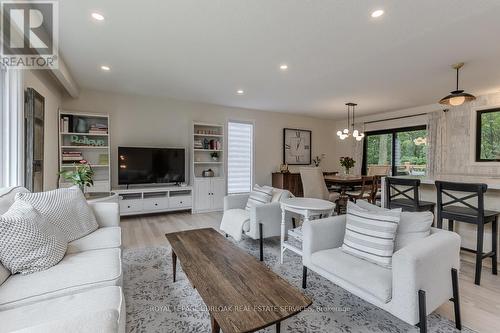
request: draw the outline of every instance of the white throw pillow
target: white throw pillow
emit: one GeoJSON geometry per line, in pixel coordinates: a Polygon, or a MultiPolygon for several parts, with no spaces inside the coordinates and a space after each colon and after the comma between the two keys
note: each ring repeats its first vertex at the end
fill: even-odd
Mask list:
{"type": "MultiPolygon", "coordinates": [[[[401,218],[396,235],[395,244],[395,252],[416,240],[428,237],[433,223],[434,217],[433,213],[428,211],[423,212],[401,212],[401,218]]],[[[387,211],[387,209],[373,205],[363,200],[359,200],[355,203],[362,208],[371,211],[387,211]]]]}
{"type": "Polygon", "coordinates": [[[98,229],[98,225],[96,219],[92,210],[89,206],[82,192],[76,187],[36,193],[25,193],[17,194],[16,199],[30,203],[46,220],[60,229],[67,238],[68,242],[70,242],[83,237],[98,229]]]}
{"type": "Polygon", "coordinates": [[[268,186],[260,186],[256,184],[254,187],[252,192],[251,192],[246,205],[245,209],[249,211],[253,207],[257,206],[258,205],[266,204],[271,202],[273,195],[273,188],[268,186]]]}
{"type": "Polygon", "coordinates": [[[12,274],[20,273],[27,274],[48,269],[61,261],[65,254],[67,247],[67,241],[65,235],[53,225],[46,221],[37,210],[33,206],[26,202],[22,201],[15,201],[8,211],[0,217],[0,260],[6,268],[10,270],[12,274]]]}
{"type": "Polygon", "coordinates": [[[391,267],[394,250],[394,240],[396,236],[396,232],[400,221],[401,209],[397,209],[389,211],[380,211],[378,212],[361,209],[352,202],[348,202],[347,206],[346,225],[346,230],[342,250],[347,253],[374,263],[387,268],[391,267]]]}

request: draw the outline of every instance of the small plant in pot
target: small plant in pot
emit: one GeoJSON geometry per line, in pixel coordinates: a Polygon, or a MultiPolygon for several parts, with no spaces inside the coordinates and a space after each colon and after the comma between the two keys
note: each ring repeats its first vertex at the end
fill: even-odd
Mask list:
{"type": "Polygon", "coordinates": [[[85,187],[93,186],[94,182],[93,181],[94,171],[89,163],[85,160],[82,160],[78,163],[74,163],[74,170],[68,170],[62,171],[58,174],[68,181],[69,181],[75,185],[78,185],[81,191],[84,193],[85,187]]]}
{"type": "Polygon", "coordinates": [[[319,167],[321,162],[322,162],[322,161],[326,156],[326,154],[321,154],[320,156],[316,156],[312,161],[315,167],[319,167]]]}
{"type": "Polygon", "coordinates": [[[218,152],[213,152],[212,151],[211,156],[213,160],[214,161],[218,161],[219,157],[218,152]]]}

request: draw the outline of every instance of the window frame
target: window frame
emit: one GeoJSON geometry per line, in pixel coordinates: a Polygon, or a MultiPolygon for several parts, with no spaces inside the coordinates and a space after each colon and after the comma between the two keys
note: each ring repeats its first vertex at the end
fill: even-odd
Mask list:
{"type": "Polygon", "coordinates": [[[484,162],[500,162],[500,158],[494,159],[482,159],[481,156],[481,133],[482,127],[481,120],[481,116],[486,113],[500,112],[500,107],[493,107],[495,108],[477,110],[476,112],[475,119],[475,128],[476,132],[475,139],[475,159],[474,161],[479,163],[484,162]]]}
{"type": "Polygon", "coordinates": [[[255,139],[255,121],[251,120],[233,119],[228,119],[226,122],[226,129],[227,137],[225,150],[227,155],[226,162],[226,191],[228,195],[247,194],[252,191],[255,177],[255,153],[256,149],[255,148],[256,144],[255,139]],[[250,187],[248,192],[230,192],[229,189],[229,147],[230,143],[229,136],[229,124],[231,123],[244,124],[253,126],[251,132],[252,138],[251,155],[250,187]]]}
{"type": "Polygon", "coordinates": [[[371,131],[365,132],[365,137],[363,141],[363,149],[362,170],[362,174],[367,174],[367,141],[368,136],[373,135],[391,134],[392,138],[391,153],[391,174],[396,176],[397,171],[397,167],[395,162],[396,152],[396,147],[395,143],[396,143],[397,134],[403,132],[407,132],[419,130],[427,130],[427,125],[415,125],[417,126],[404,127],[387,129],[371,131]]]}

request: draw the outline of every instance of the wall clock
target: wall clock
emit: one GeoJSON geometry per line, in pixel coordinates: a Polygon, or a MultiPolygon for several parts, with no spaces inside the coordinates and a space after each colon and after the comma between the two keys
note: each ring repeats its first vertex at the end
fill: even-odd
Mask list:
{"type": "Polygon", "coordinates": [[[294,165],[311,165],[311,131],[309,130],[296,129],[284,128],[283,133],[283,145],[283,162],[287,164],[294,165]]]}

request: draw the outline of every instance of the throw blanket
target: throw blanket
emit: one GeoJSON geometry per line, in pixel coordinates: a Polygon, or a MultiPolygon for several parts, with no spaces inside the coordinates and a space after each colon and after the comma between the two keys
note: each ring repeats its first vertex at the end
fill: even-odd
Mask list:
{"type": "Polygon", "coordinates": [[[220,229],[232,237],[237,241],[241,241],[244,226],[245,222],[249,221],[250,216],[248,211],[241,209],[231,209],[226,211],[225,211],[221,222],[220,229]]]}

